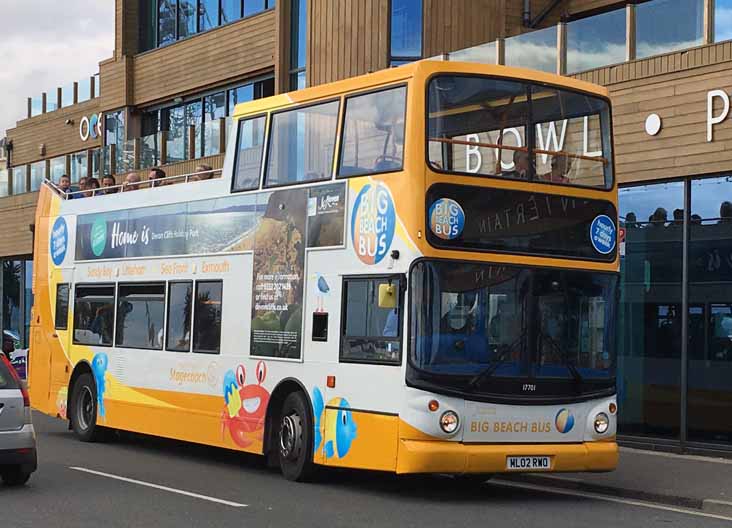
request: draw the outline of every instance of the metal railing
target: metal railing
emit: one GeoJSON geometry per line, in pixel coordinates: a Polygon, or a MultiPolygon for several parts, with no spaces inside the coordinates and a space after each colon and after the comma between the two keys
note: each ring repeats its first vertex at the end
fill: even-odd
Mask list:
{"type": "Polygon", "coordinates": [[[159,188],[176,184],[209,181],[217,180],[221,178],[223,169],[211,169],[209,170],[201,171],[179,175],[167,176],[163,178],[148,179],[137,182],[124,182],[112,186],[102,187],[91,190],[88,189],[68,192],[60,188],[56,183],[46,178],[42,183],[49,187],[65,200],[103,196],[125,192],[130,192],[145,189],[159,188]]]}

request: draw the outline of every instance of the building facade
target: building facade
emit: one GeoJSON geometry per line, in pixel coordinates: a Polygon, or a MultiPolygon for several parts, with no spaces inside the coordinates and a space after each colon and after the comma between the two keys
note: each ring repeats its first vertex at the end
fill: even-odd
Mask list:
{"type": "Polygon", "coordinates": [[[0,169],[0,250],[3,266],[2,327],[24,333],[30,316],[30,279],[35,193],[44,178],[117,175],[161,165],[169,175],[191,172],[200,163],[221,167],[230,113],[236,103],[361,74],[424,58],[486,62],[528,67],[572,76],[607,86],[613,100],[617,176],[621,185],[620,212],[625,239],[621,246],[622,291],[618,343],[618,376],[621,431],[627,441],[686,449],[732,451],[732,117],[729,110],[732,78],[732,0],[116,0],[114,56],[101,62],[97,76],[27,99],[27,117],[7,132],[5,170],[0,169]]]}

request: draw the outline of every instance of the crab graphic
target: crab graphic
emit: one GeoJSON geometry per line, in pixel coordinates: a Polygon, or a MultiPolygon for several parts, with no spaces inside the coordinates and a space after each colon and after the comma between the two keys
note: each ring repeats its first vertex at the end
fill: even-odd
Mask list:
{"type": "Polygon", "coordinates": [[[262,385],[266,378],[267,368],[263,361],[258,361],[256,368],[256,384],[245,385],[246,377],[246,372],[243,364],[237,367],[236,372],[230,370],[225,374],[223,386],[225,405],[222,415],[222,435],[228,430],[234,443],[241,448],[246,448],[250,446],[256,441],[262,441],[267,407],[270,394],[262,385]]]}

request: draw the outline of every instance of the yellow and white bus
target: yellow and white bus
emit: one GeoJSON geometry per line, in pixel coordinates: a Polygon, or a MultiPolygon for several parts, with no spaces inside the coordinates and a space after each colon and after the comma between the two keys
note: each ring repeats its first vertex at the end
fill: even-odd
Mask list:
{"type": "Polygon", "coordinates": [[[610,104],[604,88],[571,79],[523,69],[425,60],[411,65],[238,105],[221,177],[85,198],[63,194],[48,181],[42,188],[36,218],[34,282],[35,301],[29,364],[32,402],[42,412],[68,419],[79,439],[92,441],[110,429],[126,430],[267,455],[289,479],[304,480],[316,465],[416,473],[484,474],[517,471],[607,471],[617,467],[616,412],[617,185],[614,179],[610,104]]]}

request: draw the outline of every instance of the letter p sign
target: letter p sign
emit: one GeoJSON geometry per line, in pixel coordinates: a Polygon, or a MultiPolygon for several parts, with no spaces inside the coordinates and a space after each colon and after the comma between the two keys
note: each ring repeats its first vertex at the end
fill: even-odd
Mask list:
{"type": "Polygon", "coordinates": [[[713,141],[713,126],[720,123],[726,119],[729,113],[730,107],[730,99],[727,93],[722,90],[713,90],[708,92],[707,97],[707,141],[709,142],[713,141]],[[721,112],[716,116],[714,116],[714,98],[719,98],[722,100],[723,108],[721,112]]]}

